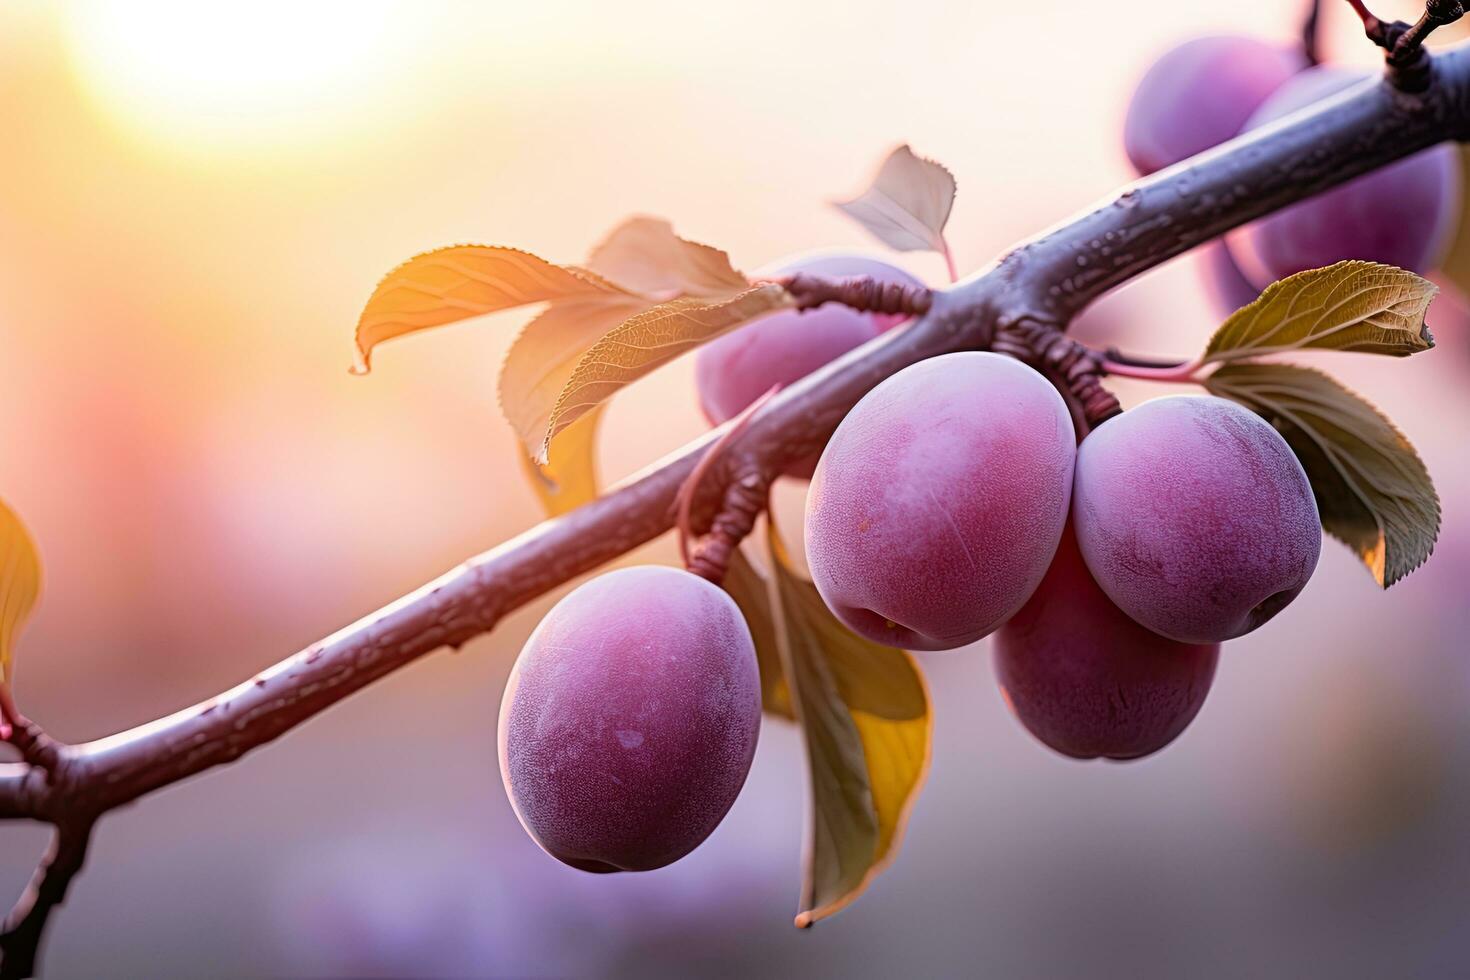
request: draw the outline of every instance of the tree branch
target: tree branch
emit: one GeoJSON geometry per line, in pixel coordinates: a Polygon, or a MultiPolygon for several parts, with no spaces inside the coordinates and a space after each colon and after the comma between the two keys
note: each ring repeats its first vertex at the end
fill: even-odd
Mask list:
{"type": "MultiPolygon", "coordinates": [[[[922,317],[851,352],[774,396],[728,441],[720,473],[773,473],[819,449],[852,406],[879,381],[924,358],[956,350],[988,348],[994,339],[1030,329],[1052,339],[1083,306],[1113,287],[1244,222],[1446,139],[1464,139],[1470,129],[1470,53],[1464,45],[1431,61],[1433,83],[1423,93],[1400,92],[1384,82],[1370,83],[1131,185],[1098,207],[1014,249],[996,263],[950,289],[931,293],[922,317]]],[[[37,819],[59,827],[54,853],[16,913],[10,935],[39,937],[45,920],[83,860],[93,818],[157,789],[238,759],[385,675],[438,648],[459,645],[491,629],[507,612],[667,531],[673,523],[675,495],[722,430],[716,430],[580,509],[539,525],[213,699],[106,739],[55,749],[56,778],[29,764],[0,765],[0,818],[37,819]]],[[[0,942],[6,975],[23,975],[35,965],[18,938],[0,942]]],[[[713,479],[698,488],[696,508],[707,520],[723,502],[727,486],[713,479]]],[[[1054,369],[1081,370],[1057,347],[1054,369]]]]}
{"type": "Polygon", "coordinates": [[[50,848],[32,880],[0,929],[0,980],[14,980],[33,976],[42,935],[51,913],[63,902],[71,880],[83,868],[93,824],[89,818],[59,824],[54,833],[50,848]]]}

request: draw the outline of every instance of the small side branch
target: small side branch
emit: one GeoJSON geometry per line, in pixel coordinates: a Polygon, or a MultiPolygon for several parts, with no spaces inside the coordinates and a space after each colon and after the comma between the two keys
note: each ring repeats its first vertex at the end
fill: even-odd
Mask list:
{"type": "Polygon", "coordinates": [[[1387,42],[1389,24],[1379,19],[1369,11],[1362,0],[1348,0],[1349,5],[1362,23],[1365,34],[1371,42],[1381,47],[1387,47],[1387,42]]]}
{"type": "Polygon", "coordinates": [[[83,867],[94,823],[91,818],[58,824],[49,850],[26,889],[6,919],[0,935],[0,980],[17,980],[34,976],[43,932],[50,915],[64,900],[71,880],[83,867]]]}
{"type": "Polygon", "coordinates": [[[831,301],[862,311],[911,316],[922,316],[931,309],[934,292],[927,287],[888,282],[880,282],[869,276],[835,279],[803,273],[799,273],[778,280],[796,300],[799,310],[812,309],[831,301]]]}
{"type": "Polygon", "coordinates": [[[716,584],[722,583],[734,551],[751,531],[760,512],[766,505],[772,477],[758,466],[736,467],[725,490],[724,497],[708,531],[696,538],[692,527],[694,503],[710,470],[721,461],[725,449],[744,429],[750,420],[780,389],[778,385],[771,388],[741,412],[699,462],[679,490],[676,500],[676,522],[681,558],[687,570],[716,584]]]}
{"type": "Polygon", "coordinates": [[[1362,22],[1366,36],[1375,44],[1384,49],[1389,81],[1397,88],[1406,92],[1422,92],[1428,87],[1430,75],[1430,57],[1423,44],[1429,35],[1438,28],[1455,22],[1465,15],[1462,0],[1426,0],[1425,11],[1415,23],[1409,24],[1403,21],[1385,22],[1371,13],[1362,0],[1347,0],[1362,22]]]}
{"type": "Polygon", "coordinates": [[[16,747],[25,762],[45,772],[49,778],[54,776],[60,761],[61,744],[52,738],[38,725],[26,717],[18,710],[7,682],[0,682],[0,738],[16,747]]]}

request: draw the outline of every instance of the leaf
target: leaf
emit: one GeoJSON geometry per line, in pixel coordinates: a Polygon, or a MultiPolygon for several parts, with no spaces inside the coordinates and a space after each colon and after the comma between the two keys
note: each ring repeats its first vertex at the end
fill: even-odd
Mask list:
{"type": "Polygon", "coordinates": [[[596,465],[596,447],[598,428],[605,405],[599,405],[563,431],[550,448],[550,459],[547,467],[540,466],[526,454],[517,452],[522,469],[548,516],[558,516],[595,499],[599,494],[596,465]]]}
{"type": "Polygon", "coordinates": [[[1240,363],[1221,367],[1202,382],[1210,392],[1239,401],[1273,423],[1299,457],[1312,485],[1325,531],[1351,547],[1385,589],[1421,565],[1431,555],[1440,527],[1440,503],[1426,467],[1408,440],[1373,406],[1320,371],[1286,364],[1240,363]]]}
{"type": "Polygon", "coordinates": [[[516,408],[525,418],[539,418],[544,405],[550,405],[545,426],[522,435],[528,449],[544,463],[550,441],[571,423],[623,387],[700,344],[764,314],[794,304],[789,294],[778,284],[765,284],[749,288],[731,298],[712,302],[685,297],[660,304],[630,318],[608,332],[581,356],[554,402],[548,402],[549,384],[537,388],[516,408]]]}
{"type": "Polygon", "coordinates": [[[901,145],[887,157],[869,189],[852,201],[838,202],[834,205],[863,225],[871,234],[889,246],[900,251],[931,250],[949,255],[943,232],[952,208],[956,189],[954,177],[946,168],[936,162],[915,155],[907,145],[901,145]]]}
{"type": "Polygon", "coordinates": [[[766,522],[780,604],[785,674],[796,695],[796,713],[804,732],[812,778],[813,823],[798,927],[806,927],[837,912],[855,900],[895,857],[909,813],[927,772],[931,752],[932,720],[925,684],[911,655],[856,636],[833,617],[811,582],[796,573],[772,521],[766,522]]]}
{"type": "Polygon", "coordinates": [[[13,654],[16,638],[32,612],[40,592],[41,570],[37,549],[28,531],[18,516],[4,503],[0,501],[0,679],[8,683],[12,677],[13,654]]]}
{"type": "Polygon", "coordinates": [[[747,289],[750,284],[746,277],[732,268],[727,253],[712,247],[682,239],[675,234],[670,223],[662,219],[638,216],[628,219],[616,228],[592,253],[587,266],[599,274],[628,288],[652,296],[671,298],[677,296],[726,297],[747,289]]]}
{"type": "Polygon", "coordinates": [[[557,302],[525,326],[511,346],[501,367],[497,393],[502,411],[534,463],[550,458],[548,434],[553,408],[583,357],[607,334],[626,321],[651,308],[652,302],[628,295],[616,297],[577,297],[557,302]]]}
{"type": "Polygon", "coordinates": [[[489,313],[535,303],[576,298],[627,299],[631,294],[588,270],[554,265],[530,253],[500,246],[461,245],[439,249],[416,256],[395,269],[377,286],[360,316],[356,336],[359,361],[354,371],[365,374],[370,368],[371,352],[380,343],[406,334],[489,313]]]}
{"type": "Polygon", "coordinates": [[[776,620],[772,608],[772,594],[769,581],[746,557],[742,549],[737,548],[733,553],[722,585],[741,610],[752,633],[760,672],[763,709],[768,713],[789,720],[795,719],[790,692],[781,663],[776,620]]]}
{"type": "Polygon", "coordinates": [[[1425,324],[1426,311],[1438,288],[1430,282],[1409,272],[1383,264],[1352,260],[1292,275],[1268,286],[1256,300],[1233,313],[1211,338],[1203,357],[1204,364],[1302,349],[1326,349],[1404,356],[1431,348],[1434,342],[1425,324]]]}

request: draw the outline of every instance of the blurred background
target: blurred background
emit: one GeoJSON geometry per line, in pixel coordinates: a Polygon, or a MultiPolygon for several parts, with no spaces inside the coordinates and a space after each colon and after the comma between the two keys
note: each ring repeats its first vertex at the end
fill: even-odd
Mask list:
{"type": "MultiPolygon", "coordinates": [[[[539,520],[492,388],[497,363],[523,316],[490,317],[384,347],[369,378],[348,376],[355,317],[380,275],[415,252],[454,242],[506,243],[571,262],[630,212],[668,216],[685,235],[726,248],[745,269],[815,246],[870,246],[861,230],[824,203],[859,191],[898,141],[949,165],[960,181],[950,237],[963,272],[1129,179],[1120,137],[1123,108],[1139,74],[1166,46],[1195,34],[1231,30],[1292,39],[1304,4],[1284,0],[1063,2],[631,3],[9,3],[0,7],[0,491],[32,528],[44,558],[47,591],[19,647],[18,696],[28,713],[71,741],[114,733],[213,694],[539,520]]],[[[1031,739],[1001,704],[985,647],[924,657],[937,715],[934,765],[898,863],[851,909],[803,934],[793,928],[805,816],[804,756],[795,730],[768,720],[749,784],[724,825],[690,858],[650,875],[593,877],[552,862],[520,830],[501,789],[493,741],[501,688],[515,654],[553,595],[458,653],[433,655],[244,760],[109,816],[48,940],[51,976],[1090,976],[1465,976],[1470,969],[1470,352],[1470,326],[1447,300],[1430,313],[1440,349],[1407,362],[1329,355],[1333,372],[1382,406],[1419,447],[1444,497],[1444,531],[1430,564],[1384,595],[1344,547],[1329,542],[1314,581],[1284,616],[1226,649],[1212,695],[1190,730],[1161,755],[1130,765],[1069,762],[1031,739]]],[[[1104,300],[1078,328],[1084,336],[1159,355],[1192,355],[1220,318],[1188,256],[1104,300]]],[[[702,432],[687,358],[618,397],[605,424],[604,474],[620,477],[702,432]]],[[[0,885],[18,893],[46,840],[40,827],[0,827],[0,885]]],[[[1377,57],[1344,4],[1326,2],[1326,54],[1367,65],[1377,57]]],[[[907,255],[899,261],[934,283],[944,275],[937,256],[907,255]]],[[[1413,17],[1418,4],[1374,0],[1378,15],[1413,17]]],[[[667,538],[628,561],[673,561],[667,538]]],[[[1120,381],[1125,402],[1160,392],[1120,381]]]]}

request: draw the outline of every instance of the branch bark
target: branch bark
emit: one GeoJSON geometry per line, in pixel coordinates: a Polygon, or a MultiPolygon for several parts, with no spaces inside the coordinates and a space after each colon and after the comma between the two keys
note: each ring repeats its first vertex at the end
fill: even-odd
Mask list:
{"type": "MultiPolygon", "coordinates": [[[[1470,45],[1433,58],[1431,83],[1424,92],[1408,93],[1375,81],[1128,186],[1098,206],[1014,249],[990,267],[947,290],[935,291],[925,314],[910,326],[874,340],[777,394],[728,442],[700,491],[697,508],[707,517],[716,511],[733,476],[771,478],[785,466],[818,450],[850,408],[880,380],[924,358],[956,350],[987,348],[1000,332],[1039,327],[1063,330],[1077,311],[1106,291],[1237,225],[1441,141],[1470,136],[1470,45]]],[[[81,745],[57,745],[53,775],[26,763],[0,765],[0,817],[48,821],[59,829],[56,849],[1,947],[7,976],[29,973],[47,914],[84,858],[87,833],[96,817],[162,787],[232,761],[281,735],[374,681],[443,646],[456,647],[489,630],[509,611],[669,530],[677,492],[716,437],[718,429],[580,509],[541,524],[210,700],[114,736],[81,745]]]]}

